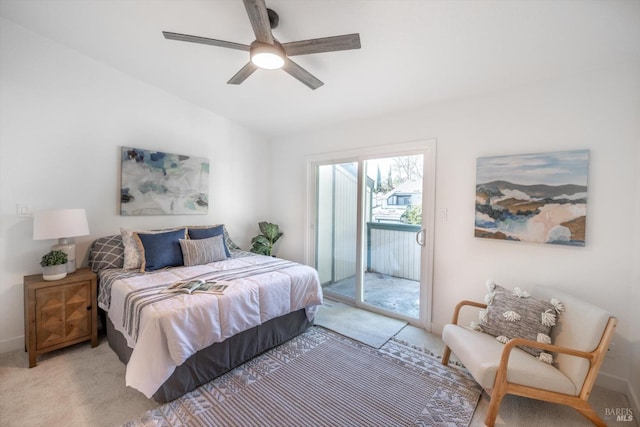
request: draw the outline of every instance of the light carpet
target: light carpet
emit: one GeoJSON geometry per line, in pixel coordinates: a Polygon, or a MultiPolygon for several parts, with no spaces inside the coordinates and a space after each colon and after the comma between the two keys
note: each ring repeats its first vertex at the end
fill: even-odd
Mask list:
{"type": "Polygon", "coordinates": [[[127,423],[126,427],[149,426],[283,426],[287,425],[308,426],[390,425],[397,426],[421,425],[426,426],[469,426],[481,392],[480,387],[462,370],[443,366],[436,360],[422,352],[391,340],[378,350],[320,327],[313,327],[299,336],[181,397],[146,413],[142,416],[127,423]]]}
{"type": "Polygon", "coordinates": [[[398,333],[401,329],[407,325],[407,322],[387,317],[360,309],[341,303],[325,299],[324,304],[320,306],[315,318],[315,324],[334,331],[375,348],[380,348],[392,337],[398,333]]]}

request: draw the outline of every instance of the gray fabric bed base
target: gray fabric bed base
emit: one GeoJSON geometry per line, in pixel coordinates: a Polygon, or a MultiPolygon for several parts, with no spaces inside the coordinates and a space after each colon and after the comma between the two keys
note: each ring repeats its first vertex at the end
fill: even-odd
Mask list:
{"type": "MultiPolygon", "coordinates": [[[[191,356],[182,365],[178,366],[171,376],[153,396],[154,400],[160,403],[171,401],[225,373],[263,352],[268,350],[300,334],[313,324],[307,320],[304,309],[271,320],[235,335],[220,343],[215,343],[191,356]]],[[[123,363],[127,363],[131,355],[132,349],[127,346],[124,336],[116,330],[109,318],[105,315],[108,343],[123,363]]]]}

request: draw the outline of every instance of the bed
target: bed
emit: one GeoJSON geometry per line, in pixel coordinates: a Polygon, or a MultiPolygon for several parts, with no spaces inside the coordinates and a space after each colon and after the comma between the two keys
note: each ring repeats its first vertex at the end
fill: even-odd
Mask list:
{"type": "Polygon", "coordinates": [[[322,291],[316,270],[310,267],[282,259],[245,252],[232,242],[223,225],[206,227],[172,229],[168,231],[138,232],[123,229],[121,234],[99,238],[92,243],[89,253],[89,265],[98,275],[98,301],[109,344],[126,366],[126,384],[161,403],[170,401],[243,363],[257,355],[298,335],[312,325],[317,308],[322,302],[322,291]],[[223,295],[173,293],[163,292],[170,284],[191,279],[213,280],[228,285],[223,295]],[[212,247],[209,241],[216,241],[215,256],[201,256],[212,247]],[[158,261],[173,251],[173,265],[158,261]],[[142,267],[132,267],[135,248],[142,267]],[[184,257],[184,265],[175,265],[177,256],[184,257]],[[193,251],[196,261],[186,258],[193,251]]]}

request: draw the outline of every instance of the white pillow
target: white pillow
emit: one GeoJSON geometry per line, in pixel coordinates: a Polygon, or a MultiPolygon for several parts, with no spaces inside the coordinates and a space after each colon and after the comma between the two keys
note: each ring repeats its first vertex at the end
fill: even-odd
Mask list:
{"type": "Polygon", "coordinates": [[[199,265],[227,259],[224,244],[224,235],[219,235],[209,238],[193,240],[180,239],[179,242],[182,250],[184,266],[190,266],[199,265]]]}
{"type": "Polygon", "coordinates": [[[121,233],[124,246],[124,258],[123,269],[139,269],[141,266],[141,254],[138,246],[133,236],[136,231],[128,229],[121,228],[121,233]]]}

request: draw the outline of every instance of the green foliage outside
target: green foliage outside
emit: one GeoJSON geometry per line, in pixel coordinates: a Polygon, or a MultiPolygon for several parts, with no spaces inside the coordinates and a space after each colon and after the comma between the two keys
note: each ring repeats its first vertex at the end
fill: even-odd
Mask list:
{"type": "Polygon", "coordinates": [[[401,217],[401,222],[408,224],[415,224],[420,225],[422,222],[422,210],[421,206],[411,205],[406,210],[401,217]]]}
{"type": "Polygon", "coordinates": [[[377,168],[375,181],[373,188],[373,193],[386,193],[392,190],[404,182],[421,179],[423,175],[423,158],[420,154],[407,156],[395,157],[388,170],[386,179],[382,180],[382,174],[379,165],[377,168]]]}

